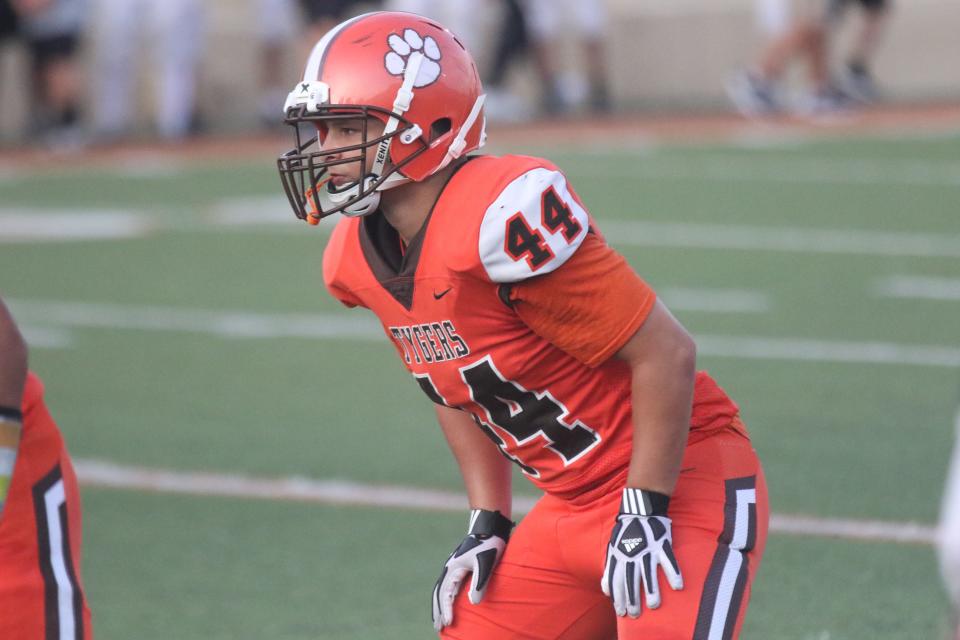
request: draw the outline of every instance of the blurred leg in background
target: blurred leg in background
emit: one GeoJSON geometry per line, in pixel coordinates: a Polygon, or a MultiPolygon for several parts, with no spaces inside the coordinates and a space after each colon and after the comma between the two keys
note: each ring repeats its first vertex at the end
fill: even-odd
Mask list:
{"type": "Polygon", "coordinates": [[[97,90],[94,97],[95,130],[101,141],[110,141],[129,133],[134,112],[137,72],[143,72],[148,76],[153,106],[152,113],[156,132],[165,139],[179,139],[192,132],[196,125],[195,99],[198,70],[205,29],[203,4],[198,0],[166,0],[159,2],[140,0],[98,0],[98,48],[95,67],[95,83],[97,90]]]}
{"type": "Polygon", "coordinates": [[[77,58],[89,8],[85,0],[15,0],[3,10],[7,20],[15,12],[15,27],[27,46],[30,58],[30,90],[31,100],[29,129],[32,137],[40,138],[49,147],[56,150],[73,150],[82,146],[83,138],[80,123],[80,110],[82,95],[81,67],[77,58]]]}
{"type": "Polygon", "coordinates": [[[202,52],[205,32],[205,15],[202,0],[165,0],[151,3],[153,38],[155,43],[156,95],[155,99],[156,109],[155,118],[157,131],[162,138],[170,140],[180,139],[199,130],[200,126],[196,109],[196,91],[200,57],[202,52]]]}
{"type": "Polygon", "coordinates": [[[576,108],[585,103],[594,111],[604,112],[609,110],[610,104],[604,43],[607,31],[607,16],[604,4],[595,0],[565,1],[549,0],[525,0],[527,4],[527,27],[541,84],[541,112],[550,115],[560,114],[576,108]],[[561,63],[561,44],[573,40],[573,53],[576,58],[575,69],[561,63]]]}
{"type": "Polygon", "coordinates": [[[485,109],[487,117],[494,121],[508,122],[525,120],[530,117],[530,111],[521,97],[511,92],[507,85],[507,77],[511,66],[528,52],[530,44],[526,22],[526,12],[521,0],[491,0],[488,4],[492,5],[499,4],[502,10],[492,35],[492,43],[489,61],[483,82],[486,95],[485,109]]]}
{"type": "MultiPolygon", "coordinates": [[[[883,38],[890,15],[890,3],[886,0],[855,0],[861,8],[862,19],[852,44],[839,75],[841,87],[854,100],[866,104],[876,102],[880,96],[872,71],[872,63],[877,49],[883,38]]],[[[833,0],[836,19],[840,18],[851,1],[847,0],[833,0]]]]}
{"type": "Polygon", "coordinates": [[[137,0],[97,0],[96,12],[98,45],[95,54],[93,87],[94,132],[98,142],[111,142],[127,134],[132,125],[133,109],[134,73],[139,65],[141,29],[145,4],[137,0]]]}
{"type": "Polygon", "coordinates": [[[753,66],[737,73],[727,85],[728,95],[742,114],[750,116],[772,115],[784,111],[787,107],[779,87],[790,64],[796,61],[804,61],[807,67],[809,97],[802,102],[801,111],[812,114],[824,114],[845,110],[848,106],[845,96],[834,87],[829,70],[829,41],[833,10],[833,0],[792,0],[789,8],[791,17],[787,27],[766,44],[753,66]]]}
{"type": "Polygon", "coordinates": [[[289,43],[294,41],[297,33],[297,8],[292,0],[256,0],[256,13],[259,44],[259,78],[258,119],[263,127],[272,129],[281,126],[281,115],[287,93],[297,79],[296,75],[290,77],[289,66],[284,63],[285,52],[289,43]]]}

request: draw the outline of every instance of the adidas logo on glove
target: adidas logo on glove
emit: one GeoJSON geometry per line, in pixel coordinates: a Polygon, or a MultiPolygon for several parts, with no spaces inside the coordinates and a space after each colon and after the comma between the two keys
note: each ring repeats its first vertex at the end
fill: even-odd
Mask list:
{"type": "Polygon", "coordinates": [[[627,553],[631,552],[643,543],[643,538],[640,537],[636,538],[622,539],[621,541],[621,545],[627,553]]]}

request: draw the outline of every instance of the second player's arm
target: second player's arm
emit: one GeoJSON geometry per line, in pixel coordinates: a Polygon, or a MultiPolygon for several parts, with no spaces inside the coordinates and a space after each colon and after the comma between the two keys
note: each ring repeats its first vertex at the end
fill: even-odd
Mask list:
{"type": "Polygon", "coordinates": [[[632,377],[633,445],[626,486],[671,495],[677,480],[689,430],[695,374],[696,347],[692,338],[659,300],[643,324],[615,355],[630,366],[632,377]]]}
{"type": "Polygon", "coordinates": [[[512,505],[511,478],[512,474],[512,464],[502,455],[494,444],[481,430],[470,415],[457,409],[436,405],[437,418],[450,448],[458,464],[464,482],[471,508],[499,511],[507,518],[511,517],[512,505]]]}

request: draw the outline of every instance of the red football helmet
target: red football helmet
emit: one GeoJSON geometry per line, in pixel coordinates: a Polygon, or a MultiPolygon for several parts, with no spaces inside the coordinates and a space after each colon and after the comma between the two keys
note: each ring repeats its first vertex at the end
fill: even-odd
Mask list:
{"type": "Polygon", "coordinates": [[[395,12],[373,12],[345,21],[327,33],[311,51],[302,80],[287,97],[284,120],[296,130],[296,147],[278,158],[278,166],[285,191],[296,215],[316,225],[320,218],[340,211],[349,216],[364,216],[377,210],[381,191],[409,181],[421,181],[448,165],[451,161],[482,146],[485,138],[484,98],[475,62],[457,38],[438,23],[414,14],[395,12]],[[361,144],[322,151],[319,146],[332,120],[359,119],[363,122],[361,144]],[[328,179],[330,166],[360,162],[360,180],[337,187],[328,179]],[[386,125],[382,135],[369,140],[365,122],[372,115],[386,125]],[[300,125],[317,134],[304,141],[300,125]]]}

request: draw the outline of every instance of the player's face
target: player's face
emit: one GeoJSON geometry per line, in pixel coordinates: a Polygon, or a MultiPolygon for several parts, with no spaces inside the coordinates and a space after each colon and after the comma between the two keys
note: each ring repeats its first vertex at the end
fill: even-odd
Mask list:
{"type": "MultiPolygon", "coordinates": [[[[325,125],[326,134],[321,145],[321,150],[327,154],[327,161],[359,155],[357,150],[345,151],[337,151],[342,148],[362,144],[364,140],[363,126],[364,122],[362,118],[341,120],[334,120],[325,125]]],[[[337,188],[356,181],[360,179],[361,163],[357,161],[330,166],[330,182],[337,188]]],[[[366,140],[372,140],[381,136],[385,127],[384,123],[375,117],[366,117],[366,140]]],[[[368,154],[367,167],[369,171],[371,161],[368,154]]]]}

